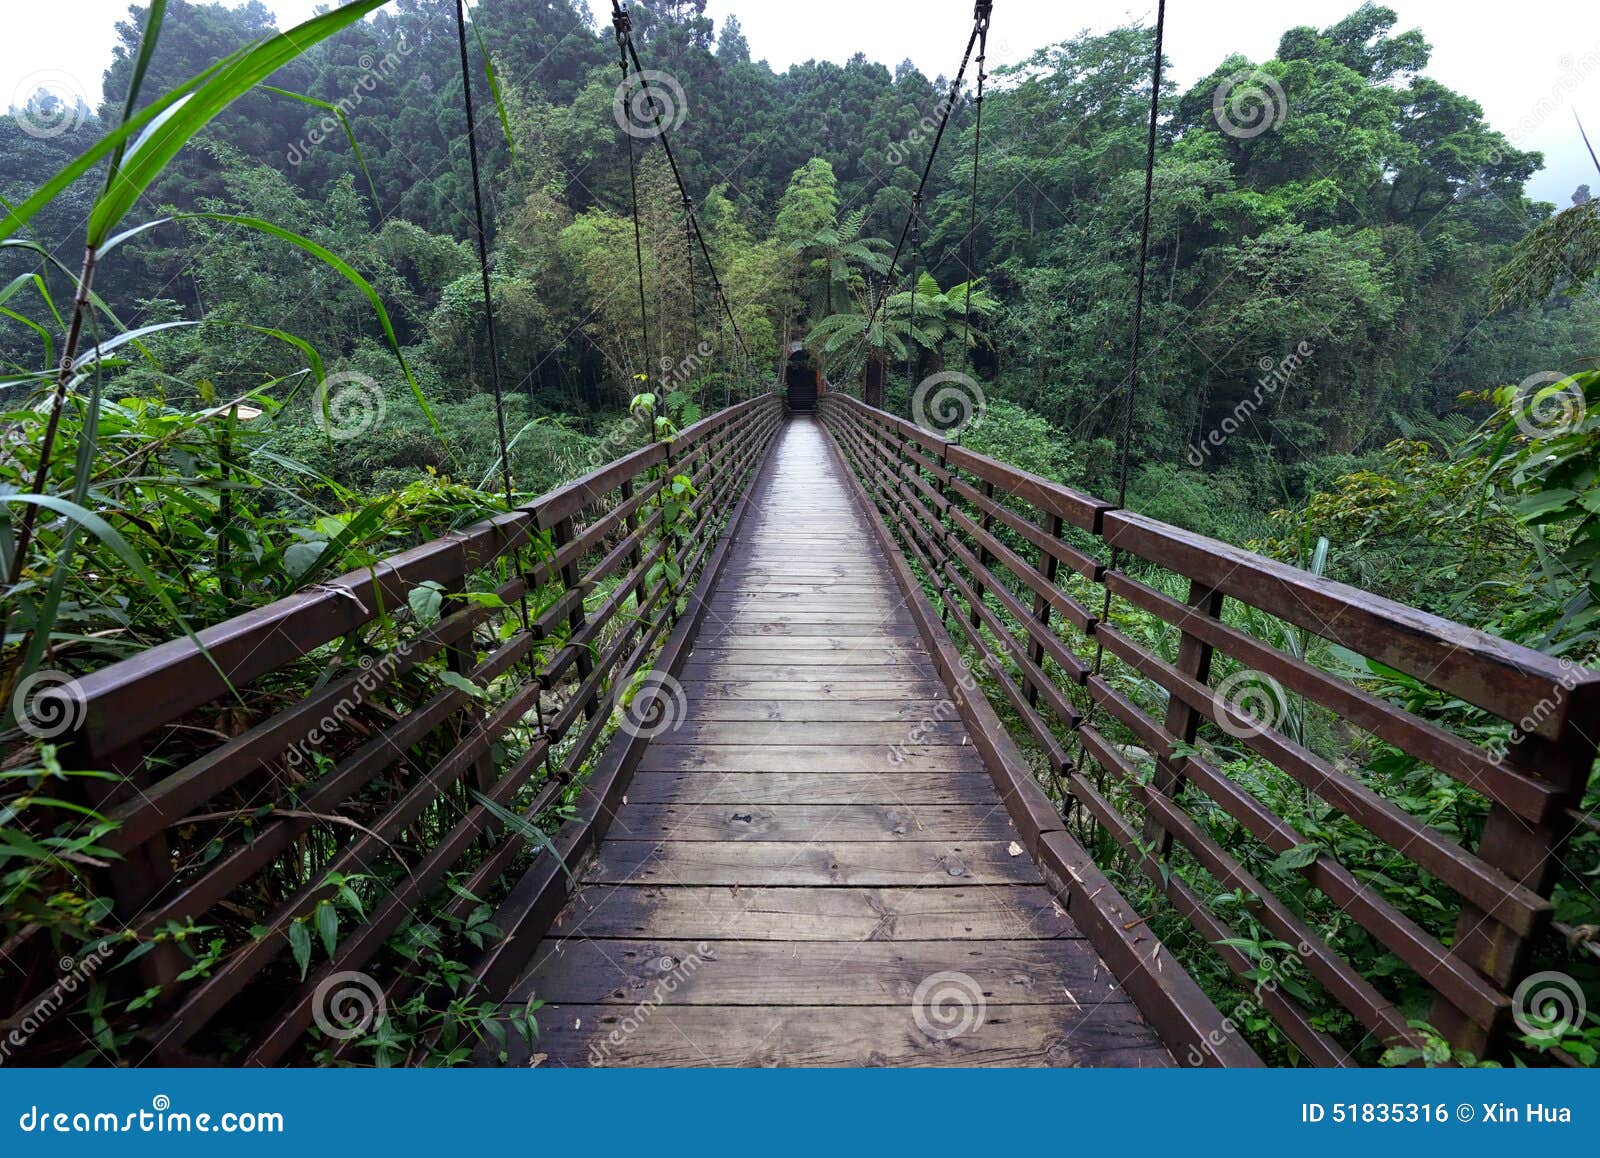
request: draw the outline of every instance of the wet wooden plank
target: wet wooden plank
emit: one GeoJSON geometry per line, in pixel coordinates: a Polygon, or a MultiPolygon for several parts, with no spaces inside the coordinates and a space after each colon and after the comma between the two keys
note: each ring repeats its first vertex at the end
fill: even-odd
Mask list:
{"type": "Polygon", "coordinates": [[[950,709],[934,712],[934,705],[912,700],[850,700],[828,699],[800,700],[744,700],[707,697],[690,701],[686,718],[692,722],[710,721],[837,722],[904,722],[949,720],[950,709]]]}
{"type": "Polygon", "coordinates": [[[757,773],[639,772],[629,786],[625,799],[630,803],[781,804],[987,804],[999,800],[992,780],[986,772],[946,773],[757,773]]]}
{"type": "Polygon", "coordinates": [[[920,638],[909,620],[874,625],[866,624],[841,625],[824,622],[808,623],[753,623],[737,624],[710,616],[698,636],[700,645],[707,646],[724,637],[805,639],[838,638],[857,640],[887,636],[898,641],[905,641],[899,646],[921,646],[920,638]]]}
{"type": "Polygon", "coordinates": [[[963,889],[871,888],[720,888],[685,886],[598,886],[583,889],[557,920],[551,936],[610,938],[647,937],[690,940],[885,941],[1075,939],[1083,936],[1048,889],[1028,884],[963,889]]]}
{"type": "Polygon", "coordinates": [[[838,626],[844,624],[853,624],[879,629],[887,625],[911,625],[910,614],[901,607],[896,607],[890,612],[843,610],[836,607],[811,610],[779,610],[731,608],[725,604],[712,604],[709,612],[716,621],[731,625],[777,624],[784,625],[814,624],[838,626]]]}
{"type": "Polygon", "coordinates": [[[967,743],[964,725],[954,721],[922,723],[806,720],[798,722],[768,721],[697,721],[691,720],[655,736],[654,745],[679,746],[779,745],[844,746],[890,746],[914,741],[921,747],[954,745],[961,746],[967,743]]]}
{"type": "Polygon", "coordinates": [[[630,803],[619,811],[609,835],[610,840],[818,842],[890,842],[928,840],[1012,840],[1017,834],[997,796],[991,803],[950,805],[870,804],[791,805],[630,803]]]}
{"type": "Polygon", "coordinates": [[[1004,1004],[1085,1005],[1125,1000],[1110,973],[1084,941],[1075,939],[887,941],[823,942],[600,939],[571,937],[550,946],[507,998],[512,1003],[537,999],[552,1003],[613,1004],[632,1006],[647,999],[666,1005],[823,1005],[835,1008],[910,1003],[924,980],[936,974],[957,972],[962,976],[950,988],[971,1000],[1004,1004]]]}
{"type": "Polygon", "coordinates": [[[906,635],[884,634],[799,636],[769,634],[765,635],[738,635],[726,633],[712,640],[702,640],[691,655],[709,651],[720,654],[738,651],[776,652],[810,654],[839,652],[848,654],[863,651],[905,651],[926,656],[918,640],[906,635]]]}
{"type": "Polygon", "coordinates": [[[862,667],[835,666],[818,670],[799,665],[720,663],[704,663],[692,661],[684,665],[681,676],[682,681],[782,684],[820,681],[833,684],[879,683],[887,679],[916,682],[923,694],[937,698],[945,695],[943,685],[932,676],[932,668],[925,664],[886,664],[862,667]]]}
{"type": "Polygon", "coordinates": [[[875,773],[879,772],[974,772],[984,770],[981,758],[971,746],[931,746],[906,744],[896,748],[885,745],[873,746],[812,745],[680,746],[652,743],[642,757],[639,771],[875,773]]]}
{"type": "Polygon", "coordinates": [[[720,646],[697,649],[691,656],[691,663],[775,666],[837,667],[914,667],[931,676],[935,670],[924,652],[908,648],[877,645],[859,645],[847,648],[800,649],[794,647],[778,649],[728,649],[720,646]]]}
{"type": "Polygon", "coordinates": [[[826,1007],[676,1007],[655,1009],[649,1017],[615,1006],[555,1006],[539,1011],[541,1036],[531,1049],[511,1034],[509,1064],[556,1066],[843,1066],[1172,1067],[1173,1062],[1129,1003],[1086,1008],[1072,1005],[986,1005],[981,1018],[971,1017],[971,1028],[948,1037],[932,1036],[919,1024],[909,1002],[890,1006],[837,1009],[826,1007]]]}
{"type": "Polygon", "coordinates": [[[848,682],[830,679],[819,681],[814,678],[793,682],[685,679],[683,685],[691,703],[707,698],[740,699],[763,701],[782,699],[789,701],[814,700],[847,700],[857,702],[869,700],[914,701],[920,705],[928,701],[930,680],[882,678],[876,681],[848,682]]]}
{"type": "Polygon", "coordinates": [[[1027,856],[1009,854],[1009,841],[947,841],[847,843],[816,845],[761,842],[607,841],[579,876],[582,882],[741,886],[856,886],[949,887],[979,884],[1037,884],[1042,878],[1027,856]]]}

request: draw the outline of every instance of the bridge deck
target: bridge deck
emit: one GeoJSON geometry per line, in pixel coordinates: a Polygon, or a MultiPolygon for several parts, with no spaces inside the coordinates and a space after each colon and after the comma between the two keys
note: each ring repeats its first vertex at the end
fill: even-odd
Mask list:
{"type": "Polygon", "coordinates": [[[511,1000],[539,999],[542,1064],[726,1065],[811,1064],[1171,1065],[1170,1056],[1048,890],[1017,838],[986,770],[957,718],[911,732],[948,693],[935,674],[890,572],[818,423],[797,417],[778,436],[682,677],[688,707],[682,724],[652,739],[609,833],[581,875],[581,892],[534,955],[511,1000]]]}

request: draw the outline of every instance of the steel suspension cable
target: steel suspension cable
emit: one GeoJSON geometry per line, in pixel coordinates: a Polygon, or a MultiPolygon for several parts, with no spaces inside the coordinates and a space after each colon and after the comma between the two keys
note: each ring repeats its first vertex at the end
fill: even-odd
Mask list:
{"type": "MultiPolygon", "coordinates": [[[[500,355],[493,301],[483,204],[481,175],[471,75],[467,48],[464,0],[456,0],[455,7],[474,207],[474,218],[491,367],[491,381],[495,407],[497,442],[505,498],[508,509],[515,507],[514,493],[505,418],[500,355]]],[[[519,597],[520,618],[525,632],[530,624],[525,590],[519,597]]],[[[521,568],[520,551],[514,554],[518,572],[521,568]]]]}
{"type": "Polygon", "coordinates": [[[992,0],[979,0],[975,6],[974,25],[964,50],[961,62],[943,106],[939,123],[914,196],[912,208],[903,227],[887,268],[887,272],[863,332],[869,344],[872,328],[880,309],[885,307],[889,287],[893,282],[895,270],[906,243],[914,216],[926,189],[939,148],[957,99],[965,74],[981,35],[986,35],[992,8],[992,0]]]}
{"type": "MultiPolygon", "coordinates": [[[[640,60],[631,36],[631,20],[619,0],[612,0],[614,25],[617,29],[619,48],[623,54],[623,79],[625,84],[629,78],[628,62],[631,58],[633,72],[637,74],[651,110],[656,137],[662,144],[671,172],[680,194],[689,208],[689,217],[695,240],[706,264],[709,277],[741,351],[745,356],[748,373],[749,350],[745,343],[705,240],[669,139],[668,131],[660,120],[660,108],[650,96],[650,82],[640,60]]],[[[632,148],[630,143],[630,166],[632,162],[632,148]]]]}
{"type": "Polygon", "coordinates": [[[491,364],[491,378],[496,414],[498,449],[507,506],[512,506],[513,489],[505,421],[497,330],[494,313],[484,217],[477,135],[470,68],[467,48],[464,0],[456,0],[455,11],[459,47],[474,207],[475,226],[491,364]]]}
{"type": "MultiPolygon", "coordinates": [[[[650,361],[650,348],[648,314],[642,250],[642,228],[640,219],[637,183],[637,171],[632,134],[624,133],[627,150],[637,278],[637,287],[641,320],[642,350],[643,365],[648,376],[650,361]]],[[[631,21],[626,11],[614,4],[613,20],[623,84],[626,85],[629,74],[628,44],[631,38],[631,21]]]]}
{"type": "MultiPolygon", "coordinates": [[[[1118,473],[1118,508],[1125,506],[1130,461],[1133,409],[1140,368],[1143,314],[1146,290],[1148,259],[1163,61],[1165,0],[1159,0],[1156,24],[1146,151],[1134,310],[1122,423],[1121,443],[1118,473]]],[[[1093,672],[1098,677],[1103,667],[1104,642],[1097,639],[1093,672]]],[[[1109,622],[1111,591],[1109,584],[1104,587],[1101,622],[1109,622]]],[[[1117,571],[1121,554],[1120,547],[1113,543],[1109,569],[1117,571]]],[[[1092,720],[1095,703],[1091,701],[1085,724],[1092,720]]]]}
{"type": "MultiPolygon", "coordinates": [[[[967,237],[966,288],[964,307],[964,342],[970,346],[972,341],[971,313],[972,284],[975,273],[975,243],[977,224],[976,208],[977,204],[984,96],[987,37],[992,11],[992,3],[979,3],[975,15],[979,23],[978,69],[975,98],[975,127],[971,186],[969,198],[969,228],[967,237]]],[[[969,364],[974,361],[969,351],[969,364]]]]}
{"type": "Polygon", "coordinates": [[[695,255],[692,224],[693,208],[693,201],[686,195],[682,198],[685,214],[685,227],[686,261],[690,302],[691,328],[697,340],[701,339],[700,328],[699,305],[695,266],[695,255]]]}
{"type": "Polygon", "coordinates": [[[920,228],[919,213],[923,195],[919,192],[913,199],[912,211],[910,285],[907,343],[907,373],[908,383],[915,379],[915,360],[916,348],[915,335],[916,313],[916,301],[919,271],[920,245],[920,228]]]}

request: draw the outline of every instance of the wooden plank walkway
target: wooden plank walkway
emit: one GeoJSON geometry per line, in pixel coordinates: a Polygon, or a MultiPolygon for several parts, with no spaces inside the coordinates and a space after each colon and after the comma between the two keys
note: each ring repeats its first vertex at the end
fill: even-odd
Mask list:
{"type": "Polygon", "coordinates": [[[1049,891],[1020,845],[991,780],[958,720],[910,732],[946,696],[868,525],[854,503],[819,424],[797,416],[780,432],[682,678],[688,709],[681,725],[652,738],[608,836],[580,875],[581,889],[512,992],[512,1003],[543,999],[535,1063],[550,1065],[1171,1065],[1171,1057],[1049,891]]]}

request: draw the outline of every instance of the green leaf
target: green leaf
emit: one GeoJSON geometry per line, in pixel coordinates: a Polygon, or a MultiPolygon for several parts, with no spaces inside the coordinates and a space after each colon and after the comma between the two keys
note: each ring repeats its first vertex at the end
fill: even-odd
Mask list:
{"type": "Polygon", "coordinates": [[[284,565],[290,579],[297,582],[313,568],[329,545],[323,540],[299,541],[286,548],[283,554],[284,565]]]}
{"type": "Polygon", "coordinates": [[[325,900],[317,904],[314,915],[317,931],[321,939],[326,953],[331,959],[337,946],[339,923],[338,911],[332,903],[325,900]]]}
{"type": "Polygon", "coordinates": [[[477,20],[472,20],[471,25],[479,52],[482,58],[485,77],[496,106],[508,149],[513,161],[517,160],[515,144],[507,112],[491,57],[486,47],[477,20]]]}
{"type": "Polygon", "coordinates": [[[336,104],[307,95],[269,85],[261,85],[262,90],[318,108],[335,117],[341,126],[352,149],[353,155],[369,186],[374,211],[382,213],[376,188],[361,151],[352,127],[343,110],[336,104]]]}
{"type": "Polygon", "coordinates": [[[1308,843],[1295,846],[1281,853],[1274,862],[1274,867],[1280,871],[1287,872],[1306,867],[1314,863],[1322,850],[1318,844],[1308,843]]]}
{"type": "MultiPolygon", "coordinates": [[[[382,6],[388,0],[354,0],[350,4],[318,16],[229,55],[129,116],[41,185],[21,204],[11,208],[0,222],[0,240],[12,238],[69,186],[109,157],[107,185],[91,214],[87,242],[97,249],[178,151],[227,106],[306,50],[382,6]]],[[[130,108],[153,47],[165,0],[152,4],[148,33],[141,44],[129,93],[130,108]]]]}
{"type": "Polygon", "coordinates": [[[443,589],[437,582],[427,581],[408,592],[408,603],[419,624],[428,625],[437,621],[440,615],[443,599],[443,589]]]}
{"type": "Polygon", "coordinates": [[[484,794],[473,790],[472,798],[487,810],[492,817],[504,826],[512,833],[554,856],[558,865],[576,887],[577,880],[547,833],[521,813],[511,810],[484,794]]]}
{"type": "Polygon", "coordinates": [[[309,968],[312,950],[312,935],[309,927],[304,921],[294,920],[288,925],[287,936],[294,959],[300,970],[300,980],[304,980],[309,968]]]}
{"type": "Polygon", "coordinates": [[[96,537],[124,563],[147,591],[154,595],[166,611],[215,666],[215,662],[200,643],[168,593],[165,585],[160,583],[140,556],[117,531],[97,515],[68,500],[52,496],[32,494],[0,495],[0,504],[22,503],[35,505],[67,517],[96,537]]]}
{"type": "Polygon", "coordinates": [[[149,120],[112,175],[90,215],[88,245],[98,247],[177,154],[199,132],[235,100],[315,45],[382,6],[388,0],[354,0],[346,5],[306,21],[292,29],[267,38],[228,57],[217,67],[176,90],[179,97],[149,120]]]}
{"type": "Polygon", "coordinates": [[[405,357],[395,329],[380,296],[371,284],[345,260],[314,241],[262,219],[238,215],[218,213],[181,214],[174,220],[207,219],[251,228],[292,244],[326,264],[358,289],[371,304],[414,397],[436,434],[443,438],[444,432],[433,412],[405,357]]]}
{"type": "Polygon", "coordinates": [[[485,694],[484,690],[465,676],[453,671],[446,670],[438,673],[441,682],[476,699],[482,699],[485,694]]]}
{"type": "Polygon", "coordinates": [[[1538,493],[1515,504],[1512,512],[1524,522],[1529,522],[1569,505],[1578,497],[1576,492],[1566,489],[1556,489],[1538,493]]]}

